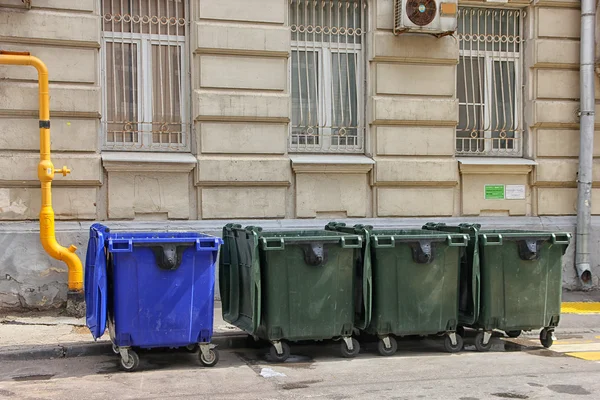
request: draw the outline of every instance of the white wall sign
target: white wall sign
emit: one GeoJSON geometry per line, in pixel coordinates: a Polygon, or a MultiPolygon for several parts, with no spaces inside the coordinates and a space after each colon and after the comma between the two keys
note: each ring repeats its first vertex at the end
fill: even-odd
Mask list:
{"type": "Polygon", "coordinates": [[[505,188],[505,198],[508,200],[521,200],[526,198],[525,185],[506,185],[505,188]]]}

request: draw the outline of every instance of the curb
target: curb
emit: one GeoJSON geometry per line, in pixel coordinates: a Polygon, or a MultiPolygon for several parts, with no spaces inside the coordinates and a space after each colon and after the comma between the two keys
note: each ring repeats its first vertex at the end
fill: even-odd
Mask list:
{"type": "MultiPolygon", "coordinates": [[[[84,342],[68,343],[55,345],[23,346],[5,351],[0,351],[0,361],[20,361],[49,359],[68,358],[85,357],[107,355],[113,355],[111,342],[107,341],[95,342],[84,342]]],[[[216,333],[212,339],[212,343],[223,349],[236,348],[245,348],[249,346],[248,335],[242,332],[237,333],[216,333]]]]}

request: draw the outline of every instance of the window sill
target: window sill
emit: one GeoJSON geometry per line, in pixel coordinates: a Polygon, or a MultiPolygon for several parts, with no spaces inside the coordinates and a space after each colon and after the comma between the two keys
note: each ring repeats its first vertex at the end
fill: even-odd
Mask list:
{"type": "Polygon", "coordinates": [[[521,158],[478,157],[457,157],[460,173],[464,175],[526,175],[530,173],[537,162],[533,160],[521,158]]]}
{"type": "Polygon", "coordinates": [[[101,155],[104,168],[109,172],[156,172],[179,173],[188,173],[194,169],[197,164],[197,160],[195,156],[189,153],[150,153],[128,152],[103,152],[101,155]]]}
{"type": "Polygon", "coordinates": [[[372,170],[375,163],[373,159],[363,155],[345,155],[323,154],[316,155],[304,154],[291,154],[290,157],[294,173],[323,173],[346,174],[365,174],[372,170]]]}

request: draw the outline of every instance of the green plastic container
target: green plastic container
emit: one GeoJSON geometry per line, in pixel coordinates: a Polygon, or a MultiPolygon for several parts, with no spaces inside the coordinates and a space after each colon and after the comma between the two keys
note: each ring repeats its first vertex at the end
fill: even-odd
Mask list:
{"type": "Polygon", "coordinates": [[[394,354],[397,349],[396,336],[444,334],[446,351],[455,352],[462,350],[462,338],[456,332],[459,321],[458,303],[460,260],[469,241],[469,236],[464,234],[452,234],[423,230],[380,230],[358,225],[354,227],[347,227],[343,224],[329,223],[325,229],[337,231],[360,233],[365,239],[363,257],[366,262],[372,262],[373,295],[372,316],[365,332],[379,336],[378,350],[381,355],[388,356],[394,354]]]}
{"type": "Polygon", "coordinates": [[[357,355],[360,348],[358,341],[352,337],[354,326],[363,327],[368,323],[371,308],[369,283],[370,271],[370,263],[360,263],[360,270],[356,270],[363,242],[362,235],[318,231],[264,232],[259,228],[228,224],[223,230],[224,244],[222,248],[220,262],[220,287],[224,319],[255,337],[272,342],[271,355],[275,361],[285,361],[290,353],[288,342],[309,340],[342,339],[342,355],[349,358],[357,355]]]}
{"type": "Polygon", "coordinates": [[[471,238],[471,245],[463,261],[464,275],[472,274],[474,270],[480,269],[480,287],[472,289],[479,293],[479,300],[471,317],[475,317],[470,324],[468,318],[461,322],[465,326],[481,330],[476,337],[475,344],[478,350],[487,351],[491,346],[490,339],[492,330],[501,330],[511,337],[518,337],[522,332],[541,328],[540,339],[543,346],[548,347],[552,345],[554,328],[559,324],[562,289],[562,258],[571,240],[571,234],[563,232],[545,232],[510,230],[481,230],[480,225],[462,224],[458,226],[447,226],[443,224],[427,224],[424,228],[439,231],[468,233],[471,238]]]}

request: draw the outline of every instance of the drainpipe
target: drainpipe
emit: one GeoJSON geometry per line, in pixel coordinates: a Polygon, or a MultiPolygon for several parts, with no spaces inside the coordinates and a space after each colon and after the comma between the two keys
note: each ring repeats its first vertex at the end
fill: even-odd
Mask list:
{"type": "Polygon", "coordinates": [[[52,206],[51,184],[56,172],[65,176],[70,173],[69,169],[63,165],[62,169],[56,170],[50,159],[50,124],[48,71],[44,63],[36,57],[30,56],[28,52],[16,52],[0,51],[0,64],[31,66],[35,67],[38,73],[39,95],[40,157],[40,162],[38,166],[38,177],[41,183],[42,203],[40,215],[40,240],[45,251],[53,258],[66,263],[68,267],[68,283],[69,295],[68,300],[81,300],[83,295],[83,272],[81,260],[75,253],[77,248],[73,245],[68,248],[63,247],[57,242],[55,234],[54,213],[52,206]]]}
{"type": "Polygon", "coordinates": [[[580,147],[578,181],[578,200],[576,246],[576,269],[579,277],[584,286],[590,286],[592,281],[591,268],[591,245],[590,241],[591,213],[591,207],[593,156],[593,144],[595,125],[595,78],[594,74],[595,60],[595,30],[596,0],[581,0],[581,27],[580,62],[580,147]]]}

